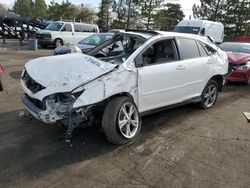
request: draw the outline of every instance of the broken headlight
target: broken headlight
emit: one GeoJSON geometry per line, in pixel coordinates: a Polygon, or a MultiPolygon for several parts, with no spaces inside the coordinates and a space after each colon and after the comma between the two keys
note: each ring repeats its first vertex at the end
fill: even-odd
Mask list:
{"type": "Polygon", "coordinates": [[[58,93],[60,94],[56,94],[56,101],[58,102],[65,103],[72,102],[75,98],[69,93],[58,93]]]}
{"type": "Polygon", "coordinates": [[[236,70],[246,70],[250,68],[250,61],[249,61],[244,64],[233,66],[233,69],[236,70]]]}
{"type": "Polygon", "coordinates": [[[79,97],[85,90],[83,86],[81,86],[76,88],[71,92],[71,96],[75,98],[75,99],[79,97]]]}

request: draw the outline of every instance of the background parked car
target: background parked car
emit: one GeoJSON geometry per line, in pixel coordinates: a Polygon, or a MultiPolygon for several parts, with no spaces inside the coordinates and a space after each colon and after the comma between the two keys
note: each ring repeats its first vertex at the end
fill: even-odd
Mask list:
{"type": "Polygon", "coordinates": [[[174,32],[184,33],[188,33],[206,36],[210,36],[214,41],[215,43],[220,44],[223,42],[224,34],[224,26],[223,24],[219,22],[215,22],[207,20],[181,20],[176,26],[174,30],[174,32]]]}
{"type": "Polygon", "coordinates": [[[53,22],[48,25],[44,30],[40,30],[36,32],[36,37],[38,40],[38,45],[39,43],[42,47],[46,47],[48,45],[53,45],[56,47],[60,46],[68,42],[72,44],[76,44],[81,40],[95,33],[99,33],[99,29],[97,25],[91,24],[80,23],[72,22],[68,22],[56,21],[58,22],[53,22]]]}
{"type": "Polygon", "coordinates": [[[227,76],[227,81],[232,82],[242,82],[248,84],[250,84],[250,43],[229,42],[228,42],[226,42],[220,45],[220,46],[223,50],[227,52],[227,54],[229,62],[229,71],[230,73],[228,77],[227,76]]]}
{"type": "MultiPolygon", "coordinates": [[[[98,45],[110,39],[111,39],[114,34],[115,33],[101,33],[97,34],[94,34],[82,40],[77,44],[75,46],[80,49],[83,53],[85,53],[92,49],[98,45]]],[[[69,45],[62,45],[64,46],[60,46],[55,49],[53,54],[56,55],[60,55],[70,53],[72,52],[72,49],[70,49],[69,45]]]]}

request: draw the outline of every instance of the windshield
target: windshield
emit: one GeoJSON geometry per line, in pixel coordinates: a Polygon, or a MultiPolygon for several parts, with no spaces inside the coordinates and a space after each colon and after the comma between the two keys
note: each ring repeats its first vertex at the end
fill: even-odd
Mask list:
{"type": "Polygon", "coordinates": [[[200,29],[200,27],[193,27],[181,26],[177,26],[176,28],[175,26],[174,32],[184,33],[197,34],[199,33],[200,29]]]}
{"type": "Polygon", "coordinates": [[[108,35],[107,33],[107,35],[101,34],[93,34],[95,35],[91,35],[91,36],[86,38],[79,42],[79,44],[84,44],[96,46],[112,38],[112,35],[108,35]]]}
{"type": "Polygon", "coordinates": [[[245,53],[250,54],[250,44],[246,43],[224,43],[219,46],[225,51],[240,53],[245,53]]]}
{"type": "Polygon", "coordinates": [[[57,31],[59,31],[63,25],[63,23],[52,22],[54,23],[50,23],[46,28],[46,30],[57,31]]]}
{"type": "Polygon", "coordinates": [[[117,35],[104,46],[101,45],[99,49],[98,45],[93,51],[96,51],[93,56],[107,62],[114,64],[121,64],[127,60],[138,48],[146,42],[146,39],[135,35],[117,35]]]}

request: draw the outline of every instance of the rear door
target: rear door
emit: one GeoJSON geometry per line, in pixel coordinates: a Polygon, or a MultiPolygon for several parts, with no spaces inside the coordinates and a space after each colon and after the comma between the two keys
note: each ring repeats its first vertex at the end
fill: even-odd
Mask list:
{"type": "Polygon", "coordinates": [[[187,75],[185,79],[186,85],[186,96],[184,96],[188,99],[195,97],[200,96],[202,91],[204,88],[207,82],[211,77],[212,74],[213,76],[213,64],[215,60],[212,53],[210,57],[209,55],[205,48],[200,42],[190,38],[181,38],[179,37],[177,41],[179,42],[177,42],[180,47],[180,52],[182,61],[185,68],[185,72],[188,76],[187,75]]]}

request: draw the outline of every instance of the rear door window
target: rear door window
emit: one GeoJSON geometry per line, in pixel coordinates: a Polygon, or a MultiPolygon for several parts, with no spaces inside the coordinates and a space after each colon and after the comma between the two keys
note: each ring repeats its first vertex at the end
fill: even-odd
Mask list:
{"type": "Polygon", "coordinates": [[[191,39],[184,38],[180,38],[178,39],[181,45],[182,51],[182,53],[183,59],[187,59],[198,58],[200,57],[200,53],[197,45],[195,40],[191,39]]]}

